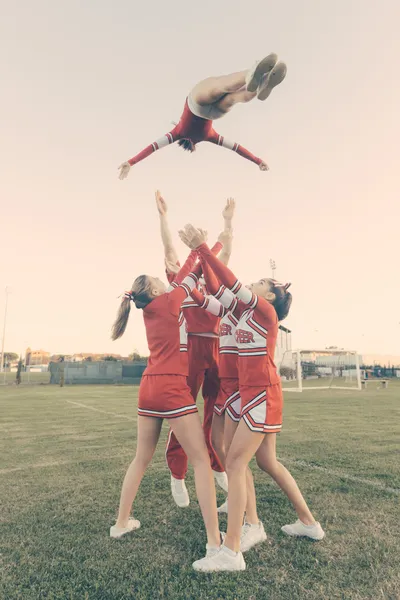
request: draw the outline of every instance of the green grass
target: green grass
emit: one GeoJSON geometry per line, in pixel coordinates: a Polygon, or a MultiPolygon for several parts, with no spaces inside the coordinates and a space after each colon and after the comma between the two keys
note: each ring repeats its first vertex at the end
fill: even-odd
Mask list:
{"type": "MultiPolygon", "coordinates": [[[[375,385],[362,392],[318,391],[285,395],[284,429],[278,440],[278,454],[294,475],[328,536],[320,543],[286,538],[279,527],[295,518],[285,497],[266,476],[254,468],[260,514],[268,534],[268,541],[246,555],[247,571],[241,574],[195,574],[190,564],[204,553],[205,534],[195,496],[192,471],[187,478],[192,501],[189,509],[177,509],[170,496],[168,472],[164,460],[166,426],[157,454],[144,479],[134,508],[143,528],[122,541],[110,540],[107,532],[115,517],[122,478],[135,449],[137,387],[64,387],[41,386],[0,388],[1,437],[2,441],[0,475],[2,533],[0,539],[1,599],[126,600],[269,600],[400,599],[399,516],[400,463],[399,459],[400,385],[390,382],[388,390],[377,390],[375,385]],[[77,402],[106,412],[97,412],[69,402],[77,402]]],[[[225,530],[226,520],[221,518],[221,528],[225,530]]]]}

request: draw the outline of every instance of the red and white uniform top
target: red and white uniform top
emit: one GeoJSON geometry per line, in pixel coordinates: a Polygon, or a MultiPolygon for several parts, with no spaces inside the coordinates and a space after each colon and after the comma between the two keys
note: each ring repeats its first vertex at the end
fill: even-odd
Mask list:
{"type": "Polygon", "coordinates": [[[202,244],[197,250],[202,260],[207,262],[223,286],[220,291],[220,300],[225,295],[225,303],[232,302],[234,295],[240,302],[239,316],[235,333],[235,337],[238,353],[238,368],[240,385],[246,386],[267,387],[281,382],[274,362],[274,356],[279,327],[277,315],[273,306],[265,299],[255,295],[240,283],[232,272],[215,256],[211,252],[206,244],[202,244]]]}
{"type": "Polygon", "coordinates": [[[185,139],[189,140],[195,144],[202,142],[209,142],[217,145],[222,146],[235,152],[241,156],[259,165],[264,162],[238,143],[231,142],[216,132],[213,127],[213,121],[196,115],[189,108],[188,100],[187,99],[179,123],[174,128],[162,137],[158,139],[128,161],[131,166],[136,164],[158,150],[176,142],[185,139]]]}
{"type": "Polygon", "coordinates": [[[188,376],[187,340],[186,327],[181,308],[182,303],[190,294],[198,282],[198,277],[196,273],[187,273],[193,262],[188,260],[177,275],[174,285],[165,293],[155,298],[143,309],[143,313],[147,339],[150,355],[144,375],[163,375],[170,374],[188,376]]]}
{"type": "MultiPolygon", "coordinates": [[[[183,301],[182,308],[183,315],[186,323],[187,331],[188,335],[198,335],[206,337],[218,337],[219,333],[219,325],[220,319],[216,314],[203,310],[194,300],[190,295],[183,301]]],[[[223,247],[221,243],[217,242],[210,251],[217,255],[223,247]]],[[[190,256],[192,263],[191,269],[193,269],[197,258],[197,252],[192,252],[190,256]]],[[[167,273],[167,277],[171,285],[175,280],[175,275],[167,273]]],[[[198,282],[197,287],[201,293],[205,295],[208,292],[198,282]]]]}

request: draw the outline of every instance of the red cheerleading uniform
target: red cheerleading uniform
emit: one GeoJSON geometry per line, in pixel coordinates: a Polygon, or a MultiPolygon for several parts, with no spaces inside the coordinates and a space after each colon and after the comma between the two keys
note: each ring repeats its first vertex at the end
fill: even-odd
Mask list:
{"type": "Polygon", "coordinates": [[[143,310],[143,314],[150,356],[147,367],[142,378],[139,391],[138,414],[142,416],[164,418],[173,418],[196,412],[197,407],[193,400],[187,382],[188,368],[187,335],[181,308],[182,302],[191,292],[197,283],[197,276],[193,273],[184,277],[188,268],[188,260],[179,273],[175,287],[151,301],[143,310]]]}
{"type": "Polygon", "coordinates": [[[264,162],[239,144],[231,142],[216,132],[213,127],[213,121],[196,115],[190,110],[187,99],[179,123],[173,129],[147,147],[127,162],[132,166],[136,164],[158,150],[180,140],[189,140],[194,144],[202,142],[210,142],[222,146],[235,152],[241,156],[259,165],[264,162]]]}
{"type": "Polygon", "coordinates": [[[239,384],[241,400],[241,416],[252,431],[265,433],[281,431],[282,419],[283,398],[280,380],[274,362],[274,354],[279,328],[278,318],[274,307],[265,299],[255,295],[241,284],[229,269],[211,253],[206,244],[202,244],[197,250],[202,258],[208,263],[222,284],[228,288],[242,303],[242,307],[235,334],[238,351],[238,364],[239,384]]]}
{"type": "Polygon", "coordinates": [[[219,363],[220,389],[213,411],[221,417],[225,412],[235,421],[240,421],[241,403],[239,389],[238,362],[238,351],[235,336],[236,329],[241,310],[240,302],[229,290],[222,288],[214,273],[206,261],[200,257],[202,269],[208,290],[215,298],[204,298],[194,289],[191,295],[206,311],[219,311],[221,318],[219,330],[219,363]]]}
{"type": "MultiPolygon", "coordinates": [[[[218,339],[219,317],[202,310],[191,297],[187,297],[182,304],[182,309],[188,335],[188,352],[189,372],[187,382],[195,403],[201,388],[204,401],[203,430],[210,458],[211,466],[214,471],[223,473],[224,469],[211,443],[211,429],[214,407],[219,393],[220,383],[218,369],[218,339]]],[[[187,457],[176,437],[171,430],[168,439],[166,454],[167,465],[175,479],[184,479],[187,471],[188,462],[187,457]]],[[[217,254],[222,248],[222,244],[216,243],[211,251],[217,254]]],[[[194,263],[197,258],[197,252],[191,254],[194,263]]]]}

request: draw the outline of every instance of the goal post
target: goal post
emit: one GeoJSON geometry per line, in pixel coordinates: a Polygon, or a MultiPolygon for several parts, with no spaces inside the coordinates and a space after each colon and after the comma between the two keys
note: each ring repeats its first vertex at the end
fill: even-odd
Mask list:
{"type": "Polygon", "coordinates": [[[360,357],[356,351],[331,349],[320,350],[310,349],[300,349],[298,350],[288,350],[282,354],[279,366],[283,390],[300,393],[306,390],[361,390],[360,357]]]}

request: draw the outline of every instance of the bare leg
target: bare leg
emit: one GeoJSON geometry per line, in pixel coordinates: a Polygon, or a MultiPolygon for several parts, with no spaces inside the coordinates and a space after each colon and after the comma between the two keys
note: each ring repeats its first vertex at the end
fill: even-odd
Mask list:
{"type": "Polygon", "coordinates": [[[191,94],[192,98],[197,104],[207,106],[205,105],[213,104],[227,94],[238,91],[245,86],[245,81],[247,73],[247,70],[224,76],[208,78],[200,82],[192,89],[191,94]]]}
{"type": "Polygon", "coordinates": [[[220,545],[220,535],[218,521],[214,479],[211,468],[209,456],[205,441],[202,427],[198,413],[168,420],[170,425],[194,469],[196,490],[197,496],[205,525],[207,533],[208,544],[215,547],[220,545]]]}
{"type": "Polygon", "coordinates": [[[224,435],[224,430],[225,416],[214,413],[212,421],[211,437],[212,445],[223,467],[225,468],[226,457],[224,435]]]}
{"type": "MultiPolygon", "coordinates": [[[[256,503],[256,496],[253,476],[250,468],[247,466],[246,475],[246,490],[247,494],[246,499],[246,522],[253,524],[258,524],[259,520],[256,503]]],[[[231,419],[228,415],[226,415],[225,424],[225,449],[227,454],[229,453],[229,449],[239,424],[231,419]]],[[[228,493],[228,504],[229,502],[229,491],[228,493]]],[[[229,473],[228,475],[228,484],[229,482],[229,473]]]]}
{"type": "Polygon", "coordinates": [[[311,525],[316,522],[306,503],[300,491],[296,482],[290,473],[281,463],[277,461],[276,454],[276,433],[266,434],[264,440],[256,454],[257,463],[260,468],[271,476],[282,490],[287,496],[293,505],[300,520],[306,525],[311,525]]]}
{"type": "Polygon", "coordinates": [[[246,103],[251,101],[257,96],[257,92],[249,92],[245,89],[230,93],[229,93],[224,96],[217,102],[215,104],[218,109],[225,113],[229,112],[234,105],[238,103],[246,103]]]}
{"type": "Polygon", "coordinates": [[[247,497],[247,470],[249,462],[256,452],[263,441],[264,434],[252,432],[247,426],[245,422],[241,420],[231,444],[227,456],[227,462],[226,467],[228,475],[229,485],[228,501],[229,505],[228,520],[228,528],[225,540],[225,545],[233,551],[238,552],[240,548],[240,542],[243,520],[246,507],[247,497]]]}
{"type": "Polygon", "coordinates": [[[116,524],[117,528],[124,528],[127,526],[133,502],[135,498],[145,471],[152,458],[157,445],[162,425],[162,419],[148,417],[138,416],[138,433],[136,454],[127,471],[124,480],[121,493],[118,518],[116,524]]]}

